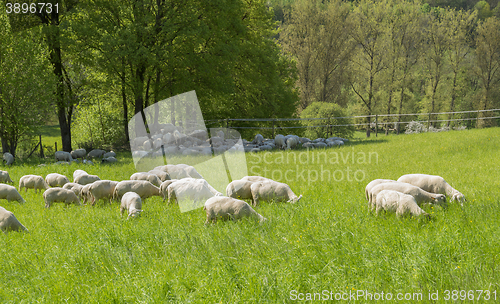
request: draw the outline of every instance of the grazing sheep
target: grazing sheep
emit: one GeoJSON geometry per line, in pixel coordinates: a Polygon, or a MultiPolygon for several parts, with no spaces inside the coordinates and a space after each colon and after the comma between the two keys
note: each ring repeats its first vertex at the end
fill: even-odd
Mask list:
{"type": "Polygon", "coordinates": [[[64,189],[73,191],[77,196],[80,196],[83,186],[79,184],[75,183],[66,183],[62,188],[64,189]]]}
{"type": "Polygon", "coordinates": [[[48,184],[45,181],[42,176],[34,175],[26,175],[22,177],[21,176],[19,183],[19,192],[24,187],[26,193],[28,188],[33,189],[34,189],[36,194],[38,191],[38,189],[42,190],[42,189],[46,190],[50,188],[48,184]]]}
{"type": "Polygon", "coordinates": [[[87,158],[99,158],[103,157],[103,156],[106,152],[106,151],[98,149],[94,149],[88,153],[87,158]]]}
{"type": "Polygon", "coordinates": [[[167,180],[163,182],[162,183],[159,188],[160,188],[160,192],[164,202],[167,197],[168,199],[168,186],[172,183],[178,181],[178,179],[173,179],[171,180],[167,180]]]}
{"type": "Polygon", "coordinates": [[[365,196],[368,201],[369,199],[369,193],[373,187],[379,184],[391,182],[396,182],[395,180],[385,179],[374,179],[376,180],[372,180],[370,183],[369,182],[365,189],[365,196]]]}
{"type": "Polygon", "coordinates": [[[155,167],[154,170],[160,170],[168,173],[171,179],[193,178],[202,179],[203,177],[198,173],[194,167],[187,165],[183,164],[180,164],[176,165],[167,165],[155,167]]]}
{"type": "Polygon", "coordinates": [[[109,157],[103,157],[102,161],[100,162],[103,163],[113,163],[117,162],[117,159],[115,157],[111,156],[109,157]]]}
{"type": "Polygon", "coordinates": [[[290,187],[286,184],[273,181],[266,181],[262,182],[256,182],[251,185],[251,190],[253,202],[253,206],[257,206],[260,200],[268,201],[272,199],[276,202],[280,202],[285,201],[292,203],[298,202],[302,198],[302,194],[298,197],[294,194],[290,187]]]}
{"type": "Polygon", "coordinates": [[[435,193],[443,194],[448,196],[452,199],[449,201],[454,201],[456,200],[462,204],[465,200],[464,195],[455,189],[446,182],[441,176],[422,174],[408,174],[400,177],[398,180],[400,182],[408,183],[418,187],[428,192],[435,193]]]}
{"type": "Polygon", "coordinates": [[[3,183],[13,183],[13,182],[10,177],[8,172],[6,171],[4,171],[0,170],[0,182],[3,183]]]}
{"type": "Polygon", "coordinates": [[[146,180],[150,182],[154,185],[158,187],[160,186],[161,182],[160,178],[156,175],[151,173],[142,172],[139,172],[135,173],[130,176],[130,180],[146,180]]]}
{"type": "Polygon", "coordinates": [[[277,136],[276,134],[275,141],[274,139],[275,144],[278,149],[282,149],[282,150],[286,148],[285,136],[281,135],[283,134],[278,134],[277,136]]]}
{"type": "Polygon", "coordinates": [[[68,205],[72,203],[76,205],[81,205],[79,198],[76,195],[73,191],[61,188],[55,187],[56,188],[51,188],[47,190],[43,193],[43,197],[45,202],[45,208],[49,208],[52,203],[56,202],[60,202],[64,203],[68,205]]]}
{"type": "Polygon", "coordinates": [[[139,216],[142,211],[142,202],[141,198],[137,193],[133,192],[127,192],[125,193],[124,193],[121,199],[121,203],[120,212],[123,217],[123,211],[127,210],[128,214],[128,218],[127,219],[131,217],[135,217],[139,216]]]}
{"type": "Polygon", "coordinates": [[[12,212],[9,211],[2,207],[0,207],[0,229],[6,234],[10,231],[24,231],[28,232],[28,229],[19,222],[12,212]]]}
{"type": "Polygon", "coordinates": [[[56,162],[61,161],[69,162],[73,162],[74,160],[69,152],[61,151],[56,151],[55,154],[55,160],[56,162]]]}
{"type": "Polygon", "coordinates": [[[3,154],[3,161],[6,162],[6,165],[9,166],[12,164],[13,164],[14,160],[14,156],[11,154],[7,152],[3,154]]]}
{"type": "Polygon", "coordinates": [[[92,183],[89,187],[88,193],[91,200],[91,205],[93,205],[98,201],[101,199],[108,198],[111,204],[111,201],[113,197],[113,193],[115,188],[118,183],[119,182],[108,180],[100,180],[92,183]]]}
{"type": "Polygon", "coordinates": [[[395,212],[397,216],[403,216],[409,214],[413,216],[418,216],[423,215],[430,218],[430,215],[420,208],[417,203],[413,196],[396,191],[392,190],[381,190],[377,195],[376,199],[375,206],[372,206],[372,212],[374,207],[376,208],[376,214],[378,215],[380,210],[383,210],[391,212],[395,212]]]}
{"type": "Polygon", "coordinates": [[[78,175],[74,180],[74,182],[82,185],[86,185],[94,182],[100,180],[100,178],[96,175],[90,175],[80,174],[82,175],[78,175]]]}
{"type": "Polygon", "coordinates": [[[254,144],[262,144],[264,140],[263,136],[261,134],[257,134],[252,142],[254,144]]]}
{"type": "Polygon", "coordinates": [[[294,136],[290,136],[286,141],[287,147],[287,149],[291,149],[296,147],[298,145],[299,141],[298,137],[294,136]]]}
{"type": "Polygon", "coordinates": [[[222,194],[209,185],[206,180],[200,179],[186,178],[170,183],[167,188],[168,196],[168,202],[183,200],[192,200],[194,204],[195,204],[201,201],[205,201],[209,198],[215,196],[221,196],[222,194]]]}
{"type": "Polygon", "coordinates": [[[416,186],[407,183],[397,182],[389,182],[380,184],[373,187],[369,193],[369,203],[373,206],[376,201],[376,195],[383,190],[392,190],[411,195],[414,197],[418,205],[420,206],[424,203],[431,203],[439,205],[446,209],[447,205],[446,202],[446,198],[443,194],[430,193],[416,186]]]}
{"type": "Polygon", "coordinates": [[[88,200],[91,201],[92,199],[92,197],[90,191],[90,187],[91,187],[93,183],[89,183],[81,187],[80,193],[76,195],[82,200],[82,204],[86,204],[87,199],[88,200]]]}
{"type": "Polygon", "coordinates": [[[267,178],[259,176],[246,176],[240,179],[243,181],[260,182],[270,181],[274,181],[274,180],[267,178]]]}
{"type": "Polygon", "coordinates": [[[114,158],[116,157],[116,153],[112,151],[108,152],[103,155],[103,158],[113,157],[114,158]]]}
{"type": "Polygon", "coordinates": [[[214,197],[210,198],[205,202],[204,209],[206,211],[207,217],[205,224],[206,225],[212,222],[216,222],[218,218],[224,220],[231,219],[235,221],[244,217],[249,217],[258,220],[261,222],[268,220],[259,214],[247,203],[241,200],[229,197],[219,196],[214,197]]]}
{"type": "Polygon", "coordinates": [[[164,171],[160,170],[153,169],[153,170],[148,171],[148,173],[155,174],[161,181],[162,182],[166,181],[171,179],[168,173],[164,171]]]}
{"type": "Polygon", "coordinates": [[[152,196],[161,196],[160,189],[152,184],[148,181],[139,180],[133,181],[135,180],[128,180],[126,181],[122,181],[117,184],[113,193],[113,199],[117,200],[121,200],[122,196],[127,192],[134,192],[138,194],[143,200],[152,196]]]}
{"type": "Polygon", "coordinates": [[[254,182],[250,181],[242,180],[236,180],[234,181],[233,181],[229,184],[228,185],[226,189],[226,194],[229,198],[230,197],[243,200],[246,199],[252,199],[251,186],[254,182]]]}
{"type": "Polygon", "coordinates": [[[83,170],[78,169],[74,171],[73,174],[73,180],[74,180],[78,177],[76,176],[83,175],[88,175],[88,173],[87,172],[83,170]]]}
{"type": "Polygon", "coordinates": [[[0,199],[5,199],[10,202],[11,201],[17,201],[20,203],[25,203],[25,201],[21,196],[20,194],[14,186],[4,184],[0,184],[0,199]]]}
{"type": "Polygon", "coordinates": [[[57,186],[61,187],[65,185],[63,184],[69,183],[69,179],[65,176],[57,173],[51,173],[47,175],[45,179],[46,183],[51,187],[55,187],[57,186]]]}
{"type": "Polygon", "coordinates": [[[86,150],[82,148],[81,149],[77,149],[70,152],[72,158],[75,159],[81,158],[83,162],[83,159],[86,155],[86,150]]]}

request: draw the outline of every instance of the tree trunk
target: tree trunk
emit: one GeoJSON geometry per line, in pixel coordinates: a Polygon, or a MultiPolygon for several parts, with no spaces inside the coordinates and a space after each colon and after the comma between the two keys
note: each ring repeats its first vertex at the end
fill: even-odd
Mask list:
{"type": "Polygon", "coordinates": [[[125,63],[123,59],[122,62],[122,71],[120,75],[121,81],[121,92],[122,96],[123,116],[123,122],[124,132],[126,139],[127,142],[131,141],[130,140],[129,136],[128,123],[128,107],[126,95],[126,89],[125,68],[125,63]]]}
{"type": "Polygon", "coordinates": [[[135,110],[134,114],[141,113],[142,119],[144,125],[141,125],[141,121],[137,119],[135,121],[135,132],[136,137],[147,136],[147,134],[143,134],[141,131],[146,123],[146,120],[144,110],[144,97],[143,93],[144,87],[144,77],[146,69],[145,65],[141,65],[136,69],[135,78],[134,94],[135,100],[135,110]]]}
{"type": "MultiPolygon", "coordinates": [[[[454,112],[455,108],[456,90],[457,72],[454,73],[453,85],[451,94],[450,111],[451,112],[454,112]]],[[[452,119],[453,115],[454,114],[450,113],[448,116],[448,120],[447,125],[449,127],[451,122],[450,120],[452,119]]]]}

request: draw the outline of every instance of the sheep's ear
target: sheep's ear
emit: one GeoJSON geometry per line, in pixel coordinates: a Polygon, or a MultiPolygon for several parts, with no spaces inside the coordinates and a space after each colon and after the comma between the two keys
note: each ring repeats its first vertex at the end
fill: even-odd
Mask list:
{"type": "Polygon", "coordinates": [[[432,201],[433,200],[437,199],[435,197],[431,197],[432,201]]]}

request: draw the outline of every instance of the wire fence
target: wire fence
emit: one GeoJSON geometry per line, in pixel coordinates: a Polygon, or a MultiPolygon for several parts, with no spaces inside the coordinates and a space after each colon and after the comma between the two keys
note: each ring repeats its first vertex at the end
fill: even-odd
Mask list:
{"type": "Polygon", "coordinates": [[[490,109],[486,110],[479,110],[448,112],[424,113],[381,114],[338,117],[312,118],[261,118],[245,119],[235,118],[205,120],[206,127],[222,127],[245,130],[271,130],[273,138],[278,130],[312,128],[322,128],[349,127],[373,129],[377,135],[379,130],[389,130],[398,133],[401,131],[401,127],[414,121],[426,124],[427,130],[431,127],[447,125],[462,126],[469,128],[473,128],[480,125],[480,121],[500,119],[500,109],[490,109]],[[341,124],[329,123],[340,120],[345,120],[353,122],[346,124],[341,124]],[[317,124],[311,124],[306,122],[322,121],[327,123],[317,124]],[[284,126],[281,123],[294,123],[294,125],[284,126]]]}

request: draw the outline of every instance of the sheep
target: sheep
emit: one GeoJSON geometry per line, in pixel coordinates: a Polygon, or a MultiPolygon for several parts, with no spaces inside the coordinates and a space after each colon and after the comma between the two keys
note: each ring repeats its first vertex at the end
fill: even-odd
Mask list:
{"type": "Polygon", "coordinates": [[[290,136],[286,141],[287,147],[286,149],[290,149],[294,148],[298,145],[299,141],[298,137],[294,136],[290,136]]]}
{"type": "Polygon", "coordinates": [[[276,135],[276,136],[274,141],[276,146],[280,149],[285,149],[286,147],[285,138],[286,137],[281,134],[276,135]]]}
{"type": "Polygon", "coordinates": [[[117,162],[117,159],[115,157],[111,156],[109,157],[103,157],[103,160],[102,158],[101,163],[113,163],[117,162]]]}
{"type": "Polygon", "coordinates": [[[88,192],[89,192],[89,195],[88,195],[91,199],[91,205],[93,205],[99,200],[104,198],[108,198],[111,204],[111,201],[113,197],[113,193],[115,188],[118,183],[119,182],[108,180],[100,180],[94,182],[90,184],[88,192]]]}
{"type": "Polygon", "coordinates": [[[133,192],[128,192],[124,193],[121,199],[121,203],[120,212],[123,217],[123,213],[126,209],[128,212],[128,216],[127,218],[139,216],[142,211],[142,202],[141,198],[137,193],[133,192]]]}
{"type": "Polygon", "coordinates": [[[202,179],[203,177],[198,173],[194,167],[187,165],[183,164],[180,164],[176,165],[167,165],[155,167],[154,170],[160,170],[168,173],[171,179],[193,178],[202,179]]]}
{"type": "Polygon", "coordinates": [[[62,188],[64,189],[73,191],[77,196],[80,196],[83,186],[79,184],[75,183],[66,183],[62,188]]]}
{"type": "Polygon", "coordinates": [[[73,159],[76,159],[81,158],[83,162],[83,159],[86,155],[86,150],[82,148],[81,149],[77,149],[73,151],[70,152],[71,155],[73,159]]]}
{"type": "Polygon", "coordinates": [[[154,185],[158,187],[160,186],[161,182],[161,181],[157,175],[150,173],[142,172],[139,172],[135,173],[130,176],[130,180],[146,180],[150,182],[154,185]]]}
{"type": "Polygon", "coordinates": [[[167,180],[163,182],[162,183],[159,188],[160,190],[161,195],[164,202],[168,196],[168,186],[172,183],[178,181],[178,179],[173,179],[171,180],[167,180]]]}
{"type": "Polygon", "coordinates": [[[78,169],[74,171],[73,174],[73,180],[75,180],[77,176],[82,175],[88,175],[88,173],[87,172],[83,170],[78,169]]]}
{"type": "Polygon", "coordinates": [[[65,176],[57,173],[51,173],[47,175],[45,179],[46,183],[51,187],[55,187],[57,186],[61,187],[65,185],[63,184],[69,183],[69,179],[65,176]]]}
{"type": "Polygon", "coordinates": [[[116,157],[116,153],[112,151],[108,152],[103,155],[103,158],[114,157],[114,158],[116,157]]]}
{"type": "Polygon", "coordinates": [[[14,156],[11,154],[7,152],[6,151],[3,155],[3,161],[6,162],[6,165],[9,166],[12,164],[13,164],[14,160],[14,156]]]}
{"type": "Polygon", "coordinates": [[[380,191],[385,190],[393,190],[401,192],[407,194],[412,195],[415,199],[418,205],[420,206],[424,203],[431,203],[439,205],[445,208],[447,207],[446,198],[443,194],[430,193],[416,186],[407,183],[397,182],[389,182],[380,184],[373,187],[369,193],[369,203],[373,206],[376,201],[376,197],[380,191]]]}
{"type": "Polygon", "coordinates": [[[243,181],[260,182],[270,181],[274,181],[271,179],[259,176],[246,176],[240,179],[243,181]]]}
{"type": "Polygon", "coordinates": [[[55,159],[56,163],[58,161],[73,162],[74,160],[69,152],[61,151],[56,151],[55,154],[55,159]]]}
{"type": "Polygon", "coordinates": [[[461,205],[465,200],[464,195],[457,190],[450,186],[441,176],[422,174],[408,174],[400,177],[397,181],[408,183],[421,188],[427,192],[443,194],[451,197],[451,202],[457,200],[461,205]]]}
{"type": "Polygon", "coordinates": [[[42,176],[34,175],[25,175],[20,178],[19,185],[19,192],[24,187],[26,193],[28,188],[36,190],[35,191],[35,193],[37,193],[39,188],[40,190],[44,189],[46,190],[50,188],[49,186],[43,178],[42,176]]]}
{"type": "Polygon", "coordinates": [[[13,183],[13,182],[10,177],[8,172],[6,171],[4,171],[0,170],[0,182],[3,183],[13,183]]]}
{"type": "Polygon", "coordinates": [[[254,182],[253,181],[239,180],[235,180],[228,184],[227,188],[226,189],[226,196],[244,200],[245,199],[252,199],[251,186],[254,182]]]}
{"type": "Polygon", "coordinates": [[[94,149],[87,154],[87,159],[90,158],[102,158],[106,151],[98,149],[94,149]]]}
{"type": "Polygon", "coordinates": [[[148,173],[154,174],[158,176],[162,183],[163,182],[171,179],[168,173],[164,171],[155,169],[148,171],[148,173]]]}
{"type": "Polygon", "coordinates": [[[19,222],[12,212],[9,211],[2,207],[0,207],[0,229],[6,234],[10,231],[24,231],[28,232],[28,229],[23,225],[19,222]]]}
{"type": "Polygon", "coordinates": [[[254,144],[259,144],[263,143],[264,139],[262,135],[261,134],[257,134],[252,142],[254,144]]]}
{"type": "Polygon", "coordinates": [[[160,189],[152,184],[148,181],[139,180],[135,181],[131,180],[125,180],[127,181],[122,181],[117,184],[114,190],[113,195],[113,199],[117,200],[121,200],[122,196],[127,192],[134,192],[138,194],[143,200],[152,196],[161,196],[160,189]]]}
{"type": "Polygon", "coordinates": [[[74,182],[82,185],[86,185],[94,182],[100,180],[100,178],[96,175],[90,175],[80,174],[82,175],[78,175],[74,180],[74,182]]]}
{"type": "Polygon", "coordinates": [[[396,191],[392,190],[381,190],[377,195],[375,204],[372,207],[372,212],[374,207],[376,208],[376,214],[378,215],[380,210],[395,212],[398,217],[403,216],[409,214],[416,217],[422,215],[430,219],[430,215],[420,208],[417,203],[413,196],[396,191]]]}
{"type": "Polygon", "coordinates": [[[88,183],[90,184],[83,185],[80,189],[80,193],[76,195],[82,200],[82,204],[86,204],[87,199],[88,200],[90,201],[92,198],[90,191],[90,187],[91,187],[93,183],[88,183]]]}
{"type": "Polygon", "coordinates": [[[224,220],[228,219],[235,221],[244,217],[252,218],[257,220],[261,223],[268,220],[258,213],[247,203],[241,200],[229,197],[220,196],[216,196],[208,199],[205,203],[203,209],[206,211],[207,217],[205,224],[206,225],[212,222],[216,222],[218,218],[224,220]]]}
{"type": "Polygon", "coordinates": [[[369,183],[368,184],[365,189],[365,196],[368,201],[369,199],[369,193],[373,187],[379,184],[383,183],[392,182],[396,182],[395,180],[385,179],[377,179],[373,180],[369,183]]]}
{"type": "Polygon", "coordinates": [[[191,178],[189,179],[183,179],[170,183],[167,188],[168,198],[168,202],[176,201],[177,202],[187,200],[192,200],[194,205],[201,201],[204,201],[211,197],[216,196],[221,196],[222,194],[209,185],[207,181],[202,179],[195,179],[191,178]]]}
{"type": "Polygon", "coordinates": [[[5,199],[10,202],[11,201],[16,201],[22,204],[26,202],[25,201],[21,196],[20,194],[14,186],[4,184],[0,184],[0,199],[5,199]]]}
{"type": "Polygon", "coordinates": [[[68,205],[72,203],[76,205],[81,205],[80,200],[73,191],[61,188],[55,187],[56,188],[51,188],[46,191],[43,193],[43,197],[45,202],[45,208],[49,208],[52,203],[56,202],[60,202],[64,203],[68,205]]]}
{"type": "Polygon", "coordinates": [[[265,181],[263,182],[256,182],[251,185],[251,189],[253,204],[253,206],[257,206],[260,200],[267,201],[273,199],[278,202],[286,201],[292,203],[298,202],[302,198],[302,194],[298,197],[296,196],[287,184],[277,182],[273,181],[265,181]]]}

